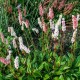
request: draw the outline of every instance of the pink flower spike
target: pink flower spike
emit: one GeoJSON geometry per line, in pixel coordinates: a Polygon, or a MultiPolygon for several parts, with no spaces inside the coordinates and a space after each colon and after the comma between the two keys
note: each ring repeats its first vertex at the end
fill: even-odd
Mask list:
{"type": "Polygon", "coordinates": [[[47,33],[45,32],[47,32],[47,27],[45,22],[44,21],[44,17],[41,18],[42,26],[43,32],[47,33]]]}
{"type": "Polygon", "coordinates": [[[25,17],[27,13],[26,10],[26,6],[23,10],[24,14],[25,17]]]}
{"type": "Polygon", "coordinates": [[[54,8],[56,8],[58,4],[58,0],[54,0],[53,5],[54,8]]]}
{"type": "Polygon", "coordinates": [[[5,58],[1,57],[0,58],[0,62],[1,62],[6,65],[8,65],[10,62],[10,60],[6,60],[5,58]]]}
{"type": "Polygon", "coordinates": [[[0,34],[0,36],[3,43],[5,43],[5,40],[4,35],[1,31],[0,34]]]}
{"type": "Polygon", "coordinates": [[[19,24],[22,25],[22,13],[20,9],[18,9],[19,15],[18,16],[19,24]]]}
{"type": "Polygon", "coordinates": [[[43,32],[47,33],[45,32],[47,32],[47,27],[44,21],[43,26],[43,32]]]}
{"type": "Polygon", "coordinates": [[[43,16],[44,13],[43,8],[41,3],[39,6],[39,15],[42,16],[43,16]]]}
{"type": "Polygon", "coordinates": [[[54,17],[53,9],[51,8],[49,8],[49,14],[48,15],[49,19],[53,19],[54,17]]]}
{"type": "Polygon", "coordinates": [[[73,29],[76,29],[78,26],[78,21],[76,17],[77,16],[72,15],[72,17],[73,29]]]}
{"type": "Polygon", "coordinates": [[[65,0],[63,0],[59,3],[58,10],[60,10],[64,7],[65,3],[65,0]]]}
{"type": "Polygon", "coordinates": [[[26,20],[25,23],[26,28],[29,28],[29,20],[26,20]]]}

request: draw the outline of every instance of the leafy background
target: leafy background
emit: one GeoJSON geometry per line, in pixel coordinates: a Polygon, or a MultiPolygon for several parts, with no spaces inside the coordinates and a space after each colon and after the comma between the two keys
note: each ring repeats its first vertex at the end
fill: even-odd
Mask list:
{"type": "MultiPolygon", "coordinates": [[[[72,31],[71,24],[72,26],[71,20],[71,16],[72,14],[76,15],[78,13],[80,14],[80,4],[79,0],[66,0],[66,4],[71,3],[73,3],[73,5],[76,1],[76,3],[73,9],[69,14],[63,15],[66,19],[67,26],[71,27],[70,28],[66,33],[67,39],[66,39],[66,43],[65,45],[66,47],[64,55],[59,55],[58,52],[51,51],[50,49],[48,50],[43,43],[44,43],[44,41],[48,42],[47,39],[49,37],[44,36],[44,39],[42,35],[43,33],[41,29],[40,30],[37,19],[39,16],[40,18],[39,13],[38,7],[40,3],[40,2],[44,3],[44,0],[0,0],[0,31],[4,33],[6,39],[7,38],[11,43],[12,38],[8,32],[7,30],[9,26],[13,26],[18,36],[23,36],[24,40],[24,43],[27,43],[26,40],[27,39],[31,46],[30,45],[31,50],[32,50],[30,54],[24,54],[21,52],[19,52],[12,47],[13,52],[11,58],[11,63],[8,65],[7,66],[3,64],[0,61],[0,80],[35,80],[79,80],[80,78],[80,33],[80,20],[79,23],[78,31],[77,40],[75,44],[76,45],[72,45],[69,39],[70,35],[72,36],[72,34],[71,29],[72,31]],[[18,12],[16,8],[20,3],[21,5],[21,7],[22,13],[25,8],[26,10],[26,15],[23,14],[24,21],[26,19],[28,19],[30,22],[30,34],[29,32],[26,28],[24,33],[22,30],[21,32],[20,27],[21,27],[18,22],[18,12]],[[14,67],[14,62],[13,62],[16,55],[20,56],[19,57],[19,63],[20,65],[18,70],[17,71],[14,67]],[[31,28],[32,28],[34,27],[38,28],[40,32],[39,34],[34,34],[36,33],[32,32],[31,28]],[[73,51],[71,53],[71,46],[73,51]],[[35,39],[37,43],[36,45],[35,43],[35,39]],[[43,46],[44,52],[42,49],[43,46]],[[73,53],[74,51],[75,55],[73,53]],[[34,46],[33,44],[34,41],[34,46]]],[[[7,45],[6,45],[0,41],[0,56],[1,56],[5,57],[7,54],[7,45]]],[[[63,14],[63,10],[59,11],[55,9],[54,12],[55,16],[54,17],[55,23],[61,13],[63,14]]],[[[49,8],[51,3],[49,3],[46,7],[48,11],[48,7],[49,8]]],[[[48,21],[45,17],[45,21],[48,22],[48,21]]],[[[51,1],[53,0],[49,0],[51,1]]]]}

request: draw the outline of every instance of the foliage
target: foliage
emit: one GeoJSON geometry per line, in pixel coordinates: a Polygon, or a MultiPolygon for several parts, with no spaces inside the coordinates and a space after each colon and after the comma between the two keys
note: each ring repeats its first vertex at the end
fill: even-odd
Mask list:
{"type": "MultiPolygon", "coordinates": [[[[12,51],[11,59],[11,63],[8,65],[4,65],[4,64],[0,62],[0,80],[38,80],[79,80],[80,78],[80,38],[80,34],[77,35],[76,42],[73,44],[72,45],[70,41],[72,34],[72,28],[68,31],[66,31],[66,38],[64,43],[64,47],[63,48],[62,38],[61,32],[59,36],[59,41],[58,46],[56,50],[53,49],[53,43],[54,43],[51,37],[51,33],[52,33],[49,27],[48,28],[48,30],[45,34],[39,27],[38,23],[37,18],[40,17],[38,7],[41,2],[44,6],[44,2],[45,4],[46,0],[7,0],[0,0],[0,32],[3,32],[5,39],[9,40],[8,41],[8,44],[2,42],[1,38],[0,39],[0,57],[6,57],[7,54],[9,49],[13,50],[12,51]],[[12,44],[12,40],[15,38],[11,36],[7,29],[12,26],[13,27],[18,37],[22,36],[23,38],[23,43],[27,46],[28,46],[31,52],[28,54],[25,53],[25,51],[21,51],[19,48],[19,46],[16,48],[14,48],[12,44]],[[18,21],[18,12],[17,5],[20,4],[21,4],[21,9],[24,22],[27,18],[28,19],[30,24],[29,28],[25,28],[24,26],[24,31],[21,30],[21,26],[18,21]],[[15,56],[19,56],[19,68],[17,69],[15,69],[14,64],[14,62],[15,56]],[[39,29],[39,34],[35,33],[37,32],[32,31],[32,27],[33,29],[34,27],[39,29]],[[25,12],[26,14],[26,15],[24,14],[25,12]],[[26,12],[23,11],[25,10],[26,12]]],[[[75,3],[73,10],[71,10],[71,12],[65,15],[63,14],[65,13],[64,8],[59,11],[56,9],[54,9],[54,14],[55,14],[54,18],[54,22],[56,23],[60,13],[66,18],[66,22],[67,26],[72,26],[71,20],[70,18],[72,14],[77,15],[75,14],[80,13],[79,10],[79,0],[76,2],[72,0],[66,0],[66,4],[70,3],[74,4],[75,3]]],[[[51,7],[52,3],[51,2],[47,4],[46,3],[46,7],[47,11],[44,16],[45,21],[47,25],[49,26],[49,21],[47,17],[46,17],[48,12],[48,8],[51,7]]],[[[78,28],[78,33],[80,32],[80,28],[79,26],[78,28]]],[[[17,39],[17,45],[19,45],[19,42],[17,39]]],[[[79,20],[79,25],[80,27],[80,22],[79,20]]],[[[60,25],[60,29],[61,31],[61,27],[60,25]]],[[[50,1],[54,1],[52,0],[50,0],[50,1]]],[[[47,0],[48,2],[49,0],[47,0]]],[[[1,37],[1,33],[0,36],[1,37]]]]}

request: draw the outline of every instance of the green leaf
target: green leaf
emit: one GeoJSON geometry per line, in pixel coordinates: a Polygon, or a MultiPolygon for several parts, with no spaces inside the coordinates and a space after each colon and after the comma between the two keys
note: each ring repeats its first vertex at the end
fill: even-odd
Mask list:
{"type": "Polygon", "coordinates": [[[5,75],[5,79],[11,78],[13,75],[13,73],[9,74],[6,76],[5,75]]]}
{"type": "Polygon", "coordinates": [[[57,77],[53,78],[53,80],[60,80],[58,79],[60,78],[57,77]]]}
{"type": "Polygon", "coordinates": [[[36,78],[37,77],[42,77],[41,72],[38,70],[34,70],[32,75],[36,78]]]}
{"type": "Polygon", "coordinates": [[[31,63],[29,58],[28,57],[27,64],[27,73],[31,73],[31,63]]]}
{"type": "Polygon", "coordinates": [[[45,62],[45,68],[48,72],[49,70],[49,64],[45,62]]]}
{"type": "Polygon", "coordinates": [[[25,68],[21,66],[20,65],[20,70],[21,72],[25,72],[25,68]]]}
{"type": "Polygon", "coordinates": [[[47,74],[46,74],[43,79],[43,80],[47,80],[51,77],[47,74]]]}
{"type": "Polygon", "coordinates": [[[40,65],[39,70],[41,71],[42,70],[44,66],[44,62],[40,65]]]}
{"type": "Polygon", "coordinates": [[[75,67],[80,67],[80,56],[78,56],[75,62],[75,67]]]}
{"type": "Polygon", "coordinates": [[[62,66],[61,68],[62,72],[64,70],[70,69],[68,68],[71,68],[66,65],[62,66]]]}
{"type": "Polygon", "coordinates": [[[67,80],[71,80],[71,78],[67,77],[67,80]]]}
{"type": "Polygon", "coordinates": [[[3,79],[2,76],[3,78],[1,71],[0,74],[0,80],[4,80],[3,79]]]}
{"type": "Polygon", "coordinates": [[[60,75],[59,80],[64,80],[64,79],[63,75],[60,75]]]}
{"type": "Polygon", "coordinates": [[[22,80],[22,76],[21,76],[17,79],[22,80]]]}
{"type": "Polygon", "coordinates": [[[27,80],[34,80],[33,76],[29,75],[27,76],[27,80]]]}
{"type": "Polygon", "coordinates": [[[59,67],[61,63],[61,60],[59,56],[55,61],[55,67],[59,67]]]}
{"type": "Polygon", "coordinates": [[[59,71],[55,71],[56,76],[57,75],[59,75],[63,74],[62,70],[57,70],[59,71]]]}

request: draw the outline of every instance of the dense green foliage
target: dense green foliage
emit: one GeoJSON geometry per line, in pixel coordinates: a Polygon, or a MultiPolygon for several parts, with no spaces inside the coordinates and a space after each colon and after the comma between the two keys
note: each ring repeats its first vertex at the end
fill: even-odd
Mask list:
{"type": "MultiPolygon", "coordinates": [[[[40,17],[38,7],[40,3],[43,3],[44,5],[44,1],[49,1],[49,0],[0,0],[0,33],[3,32],[5,39],[9,40],[8,41],[8,44],[3,43],[1,39],[0,40],[0,57],[6,57],[9,48],[11,45],[11,48],[10,48],[12,51],[11,60],[10,64],[6,65],[1,62],[0,63],[0,80],[79,80],[80,78],[80,33],[80,21],[79,19],[78,31],[76,39],[76,41],[73,45],[71,42],[72,32],[72,27],[66,31],[66,37],[64,45],[64,50],[62,47],[62,40],[60,40],[62,37],[60,33],[59,37],[59,41],[58,45],[57,50],[53,50],[52,48],[53,46],[53,42],[51,38],[51,31],[48,26],[48,30],[47,33],[44,33],[40,28],[38,24],[38,17],[40,17]],[[19,48],[15,49],[12,44],[12,41],[14,37],[12,37],[8,31],[8,27],[12,27],[11,26],[13,27],[18,37],[22,36],[23,38],[23,43],[27,46],[29,47],[31,52],[28,54],[25,53],[25,51],[21,51],[19,48]],[[23,17],[24,20],[28,19],[30,24],[29,29],[25,28],[23,32],[21,29],[21,26],[18,21],[18,11],[16,7],[20,4],[21,4],[21,9],[23,17]],[[17,69],[15,69],[14,64],[14,62],[15,56],[19,56],[19,68],[17,69]],[[31,30],[34,28],[34,27],[39,29],[39,34],[37,34],[31,30]],[[26,15],[24,14],[24,10],[26,11],[26,15]]],[[[77,13],[80,14],[80,4],[79,0],[66,0],[66,4],[70,3],[74,4],[74,7],[71,11],[71,12],[64,14],[65,12],[63,7],[63,9],[59,11],[56,9],[54,9],[54,22],[56,23],[60,14],[61,14],[65,17],[67,26],[72,26],[71,19],[72,14],[77,15],[77,13]]],[[[44,17],[47,24],[49,27],[49,21],[47,17],[46,18],[46,13],[48,13],[48,10],[51,4],[51,2],[50,3],[46,5],[47,12],[46,12],[44,17]]],[[[51,0],[50,1],[54,1],[55,0],[51,0]]],[[[18,42],[17,44],[19,45],[18,42]]]]}

